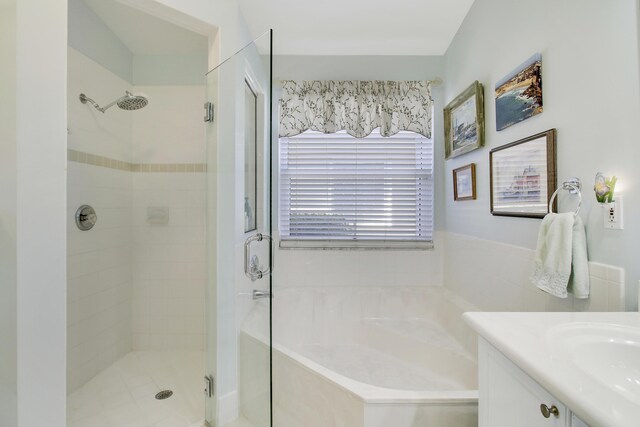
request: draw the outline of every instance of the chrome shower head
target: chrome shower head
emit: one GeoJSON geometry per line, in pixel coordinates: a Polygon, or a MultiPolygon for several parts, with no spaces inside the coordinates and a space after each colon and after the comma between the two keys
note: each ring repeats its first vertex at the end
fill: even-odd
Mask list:
{"type": "Polygon", "coordinates": [[[148,104],[148,100],[145,96],[138,94],[135,95],[127,91],[126,90],[126,94],[118,100],[116,102],[119,108],[130,111],[136,110],[140,109],[144,107],[148,104]]]}
{"type": "Polygon", "coordinates": [[[135,95],[128,91],[126,91],[124,96],[112,102],[104,107],[100,107],[96,102],[89,98],[82,92],[79,96],[80,101],[84,104],[88,102],[95,108],[103,113],[108,109],[114,105],[118,105],[118,107],[124,110],[131,111],[137,110],[145,107],[148,103],[148,99],[144,96],[140,94],[135,95]]]}

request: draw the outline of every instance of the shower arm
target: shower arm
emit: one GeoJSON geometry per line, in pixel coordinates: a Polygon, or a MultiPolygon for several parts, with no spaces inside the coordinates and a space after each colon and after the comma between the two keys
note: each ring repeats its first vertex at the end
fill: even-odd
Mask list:
{"type": "Polygon", "coordinates": [[[108,109],[114,105],[116,105],[121,99],[126,97],[127,96],[119,98],[103,107],[100,107],[95,101],[88,97],[83,93],[81,93],[79,97],[80,101],[84,104],[88,102],[92,105],[93,105],[94,108],[103,113],[108,109]]]}

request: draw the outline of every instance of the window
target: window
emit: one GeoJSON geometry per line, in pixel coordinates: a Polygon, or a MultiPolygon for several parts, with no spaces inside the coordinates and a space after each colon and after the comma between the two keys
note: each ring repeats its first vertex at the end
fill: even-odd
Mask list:
{"type": "Polygon", "coordinates": [[[433,220],[433,141],[413,132],[402,131],[391,137],[382,137],[377,130],[366,138],[354,138],[344,132],[330,134],[308,131],[297,136],[280,138],[280,194],[279,207],[281,247],[381,247],[423,248],[432,246],[433,220]]]}

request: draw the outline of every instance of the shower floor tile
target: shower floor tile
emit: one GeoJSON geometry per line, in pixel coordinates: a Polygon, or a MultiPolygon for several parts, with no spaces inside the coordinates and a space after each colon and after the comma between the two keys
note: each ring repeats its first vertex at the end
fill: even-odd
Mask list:
{"type": "Polygon", "coordinates": [[[154,352],[134,351],[126,355],[68,396],[67,405],[67,427],[199,427],[203,425],[204,411],[204,398],[202,392],[202,378],[204,370],[204,352],[154,352]],[[164,389],[172,390],[174,395],[164,400],[155,400],[155,394],[164,389]]]}

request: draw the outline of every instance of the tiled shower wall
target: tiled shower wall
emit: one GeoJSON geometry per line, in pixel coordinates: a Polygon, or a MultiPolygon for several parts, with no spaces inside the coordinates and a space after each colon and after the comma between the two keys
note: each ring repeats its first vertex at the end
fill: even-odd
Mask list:
{"type": "Polygon", "coordinates": [[[207,276],[206,260],[205,205],[205,173],[134,173],[133,181],[133,350],[204,350],[204,314],[205,288],[207,276]],[[168,213],[168,223],[164,225],[155,225],[148,220],[148,207],[163,207],[168,213]]]}
{"type": "MultiPolygon", "coordinates": [[[[132,315],[131,311],[132,279],[131,247],[132,241],[131,211],[132,207],[131,173],[125,170],[92,165],[97,158],[84,156],[85,163],[68,161],[67,187],[68,283],[68,346],[67,373],[68,390],[72,391],[132,349],[132,315]],[[84,232],[75,227],[74,216],[76,209],[83,204],[91,204],[97,210],[98,222],[92,230],[84,232]]],[[[131,87],[127,82],[69,47],[68,88],[68,149],[102,156],[130,163],[133,125],[132,115],[116,109],[105,114],[79,102],[78,95],[83,92],[100,102],[107,102],[131,87]]]]}
{"type": "Polygon", "coordinates": [[[68,359],[68,390],[72,391],[131,350],[132,327],[131,298],[132,294],[131,261],[131,208],[132,204],[129,172],[73,162],[68,162],[68,169],[68,304],[68,359]],[[74,216],[76,208],[83,204],[90,204],[96,209],[99,219],[95,227],[87,232],[80,231],[75,225],[74,216]]]}
{"type": "Polygon", "coordinates": [[[201,110],[205,88],[197,86],[148,86],[140,90],[70,47],[68,97],[69,122],[68,203],[68,392],[72,391],[131,350],[199,350],[203,348],[204,329],[205,253],[205,180],[204,129],[201,110]],[[100,103],[107,103],[126,91],[143,91],[151,102],[142,110],[127,112],[114,107],[103,114],[77,100],[81,91],[100,103]],[[98,222],[92,230],[84,232],[77,229],[74,220],[75,209],[82,204],[90,204],[97,210],[98,222]],[[168,207],[169,221],[162,225],[151,225],[146,221],[147,207],[168,207]]]}
{"type": "Polygon", "coordinates": [[[133,299],[133,349],[138,350],[202,350],[204,343],[204,306],[206,277],[205,186],[206,180],[202,162],[205,162],[205,130],[203,120],[204,86],[137,86],[136,91],[146,94],[150,100],[149,105],[133,116],[133,161],[153,165],[165,165],[166,172],[137,173],[133,174],[133,299]],[[168,222],[162,226],[147,220],[149,208],[165,208],[168,213],[168,222]],[[179,165],[189,165],[185,172],[179,165]]]}

